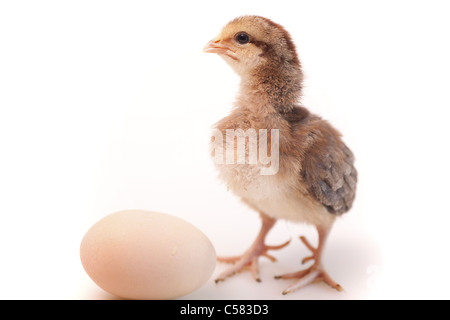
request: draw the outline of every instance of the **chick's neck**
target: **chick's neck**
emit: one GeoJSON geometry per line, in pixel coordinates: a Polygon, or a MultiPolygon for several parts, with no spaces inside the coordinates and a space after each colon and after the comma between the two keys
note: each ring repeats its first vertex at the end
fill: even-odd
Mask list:
{"type": "Polygon", "coordinates": [[[257,108],[258,111],[264,111],[267,113],[288,113],[292,111],[295,105],[299,103],[302,91],[302,85],[303,75],[300,66],[288,64],[281,67],[266,65],[257,68],[247,76],[241,78],[241,87],[238,100],[251,108],[257,108]]]}

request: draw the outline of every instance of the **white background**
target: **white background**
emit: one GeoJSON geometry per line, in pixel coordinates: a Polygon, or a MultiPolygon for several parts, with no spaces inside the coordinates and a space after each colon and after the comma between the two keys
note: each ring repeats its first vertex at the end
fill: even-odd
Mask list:
{"type": "MultiPolygon", "coordinates": [[[[308,253],[296,237],[304,233],[316,242],[312,227],[280,222],[269,235],[267,243],[278,244],[292,237],[292,245],[273,254],[280,260],[275,264],[261,258],[262,283],[253,282],[249,273],[243,273],[218,285],[211,280],[202,288],[186,297],[196,299],[335,299],[448,298],[450,259],[448,252],[449,200],[449,116],[450,54],[448,6],[444,1],[219,1],[1,1],[0,9],[0,299],[114,299],[97,287],[84,272],[79,259],[79,245],[86,230],[105,215],[123,209],[142,209],[166,212],[186,219],[202,230],[211,240],[220,255],[242,253],[253,240],[259,228],[258,215],[248,209],[218,181],[207,148],[210,126],[229,112],[240,80],[219,56],[202,53],[202,47],[232,18],[245,14],[263,15],[285,26],[297,45],[306,76],[303,102],[311,110],[329,120],[343,133],[345,140],[355,153],[360,177],[357,199],[353,210],[336,223],[326,248],[324,262],[329,272],[345,289],[346,293],[337,293],[323,285],[315,285],[286,296],[280,294],[291,282],[273,279],[272,275],[301,269],[300,260],[308,253]]],[[[218,264],[215,276],[225,267],[218,264]]]]}

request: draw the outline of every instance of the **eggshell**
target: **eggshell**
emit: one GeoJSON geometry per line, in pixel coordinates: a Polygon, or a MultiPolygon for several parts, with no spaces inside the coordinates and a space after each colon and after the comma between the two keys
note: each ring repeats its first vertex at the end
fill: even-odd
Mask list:
{"type": "Polygon", "coordinates": [[[212,243],[202,232],[191,224],[179,218],[161,213],[138,210],[128,210],[111,214],[100,220],[89,229],[82,240],[80,251],[81,261],[86,272],[97,285],[106,291],[117,296],[132,299],[171,299],[188,294],[201,287],[210,277],[216,265],[216,255],[212,243]]]}

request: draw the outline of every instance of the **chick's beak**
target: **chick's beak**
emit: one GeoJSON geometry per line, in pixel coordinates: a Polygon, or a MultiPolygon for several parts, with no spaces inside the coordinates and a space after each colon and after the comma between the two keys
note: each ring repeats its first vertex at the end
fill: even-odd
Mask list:
{"type": "Polygon", "coordinates": [[[222,42],[219,36],[212,40],[207,43],[203,49],[204,52],[209,53],[215,53],[225,55],[235,60],[237,60],[236,56],[235,55],[235,50],[230,46],[222,42]]]}
{"type": "Polygon", "coordinates": [[[208,53],[212,53],[225,54],[226,52],[229,48],[226,46],[224,46],[219,37],[217,37],[210,41],[209,41],[203,49],[204,52],[208,53]]]}

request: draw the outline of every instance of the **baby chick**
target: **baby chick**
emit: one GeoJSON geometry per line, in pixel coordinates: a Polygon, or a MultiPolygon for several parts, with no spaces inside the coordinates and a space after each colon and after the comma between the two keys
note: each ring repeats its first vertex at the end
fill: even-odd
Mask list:
{"type": "Polygon", "coordinates": [[[255,241],[243,255],[235,257],[219,258],[219,261],[235,264],[219,276],[215,282],[221,281],[245,268],[250,268],[254,278],[259,281],[258,257],[263,256],[275,261],[268,251],[284,248],[289,242],[276,246],[265,245],[265,237],[278,219],[313,224],[318,230],[318,247],[314,248],[303,236],[299,238],[313,254],[303,259],[303,263],[313,260],[313,265],[306,270],[274,277],[278,279],[298,279],[282,293],[288,293],[314,282],[323,281],[340,292],[343,288],[329,276],[320,262],[325,242],[335,219],[350,209],[355,197],[357,174],[354,164],[354,156],[341,139],[341,134],[326,121],[311,113],[299,103],[302,92],[303,74],[293,41],[287,31],[281,26],[266,18],[255,16],[244,16],[235,19],[226,25],[218,36],[205,45],[204,51],[219,54],[237,73],[241,78],[240,91],[235,105],[230,114],[215,125],[216,133],[214,143],[216,164],[220,176],[234,193],[245,203],[260,214],[262,221],[261,229],[255,241]],[[245,133],[243,142],[250,141],[244,146],[245,161],[217,161],[217,146],[230,148],[237,153],[239,147],[234,137],[218,143],[218,137],[225,137],[240,130],[245,133]],[[259,134],[257,148],[270,149],[270,159],[278,162],[271,174],[263,173],[269,163],[259,153],[255,162],[251,163],[251,132],[259,134]]]}

